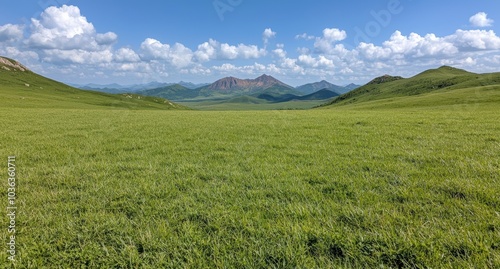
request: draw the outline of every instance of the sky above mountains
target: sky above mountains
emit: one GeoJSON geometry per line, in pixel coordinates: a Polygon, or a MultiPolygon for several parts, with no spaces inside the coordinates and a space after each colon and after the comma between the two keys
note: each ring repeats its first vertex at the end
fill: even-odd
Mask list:
{"type": "Polygon", "coordinates": [[[36,72],[67,83],[102,83],[139,84],[153,81],[166,82],[188,81],[196,83],[211,82],[226,76],[253,78],[265,73],[294,86],[325,79],[336,84],[365,83],[374,77],[386,74],[410,76],[429,68],[448,65],[476,72],[500,71],[500,37],[498,31],[500,20],[500,1],[440,1],[418,0],[336,1],[326,0],[308,1],[211,0],[135,1],[113,1],[47,0],[37,1],[19,0],[3,3],[0,12],[0,55],[17,59],[36,72]]]}

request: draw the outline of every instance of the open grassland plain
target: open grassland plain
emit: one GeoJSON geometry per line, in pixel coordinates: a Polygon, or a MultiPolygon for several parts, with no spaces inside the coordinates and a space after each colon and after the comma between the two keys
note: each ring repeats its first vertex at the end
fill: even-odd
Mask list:
{"type": "MultiPolygon", "coordinates": [[[[500,268],[500,113],[497,104],[396,109],[322,109],[306,111],[243,111],[221,112],[88,109],[16,109],[0,108],[0,157],[4,159],[2,188],[7,189],[7,157],[15,154],[17,174],[16,268],[500,268]]],[[[3,242],[8,242],[8,218],[4,215],[0,235],[3,242]]],[[[8,253],[0,251],[1,267],[10,268],[8,253]]],[[[7,193],[1,191],[2,207],[7,207],[7,193]]]]}
{"type": "Polygon", "coordinates": [[[254,103],[248,102],[239,102],[209,101],[187,102],[178,102],[185,106],[196,110],[205,111],[209,110],[214,111],[235,111],[264,110],[298,110],[309,109],[325,104],[325,100],[316,100],[310,101],[291,101],[279,103],[265,102],[258,102],[254,103]]]}

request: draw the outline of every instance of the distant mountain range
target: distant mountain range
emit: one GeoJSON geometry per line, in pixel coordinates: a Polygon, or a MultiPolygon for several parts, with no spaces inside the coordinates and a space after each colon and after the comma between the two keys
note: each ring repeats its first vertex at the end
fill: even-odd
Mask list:
{"type": "Polygon", "coordinates": [[[128,92],[141,94],[143,95],[160,97],[179,101],[209,99],[231,99],[236,97],[247,96],[257,97],[260,96],[269,101],[286,100],[298,100],[302,99],[307,100],[313,96],[324,99],[313,99],[316,100],[325,100],[330,98],[350,91],[359,87],[359,85],[351,84],[344,87],[332,84],[324,80],[319,82],[306,84],[295,88],[272,77],[265,74],[254,79],[241,79],[234,77],[229,77],[223,78],[211,84],[196,84],[188,82],[170,83],[165,83],[153,82],[146,84],[125,86],[117,84],[100,85],[96,84],[78,85],[74,85],[82,89],[100,91],[111,93],[124,93],[128,92]],[[332,93],[325,94],[325,91],[312,95],[322,90],[327,90],[332,93]]]}
{"type": "Polygon", "coordinates": [[[109,84],[103,84],[105,85],[97,84],[89,84],[83,85],[75,84],[71,84],[71,86],[82,89],[87,90],[91,90],[104,92],[109,93],[134,93],[145,90],[159,88],[178,84],[190,89],[193,89],[204,86],[209,85],[209,83],[194,84],[194,83],[182,81],[178,83],[170,83],[152,82],[145,84],[125,85],[115,84],[117,83],[109,84]]]}
{"type": "Polygon", "coordinates": [[[321,89],[321,90],[311,93],[307,95],[299,96],[291,94],[287,94],[279,96],[275,96],[267,94],[261,94],[255,97],[266,100],[275,103],[293,101],[303,101],[322,100],[326,100],[340,95],[336,92],[326,89],[321,89]]]}
{"type": "Polygon", "coordinates": [[[332,84],[324,80],[321,80],[323,81],[303,85],[296,88],[298,90],[304,94],[309,94],[319,91],[317,90],[327,89],[331,91],[336,92],[340,94],[343,94],[350,91],[360,87],[359,85],[351,84],[350,84],[346,86],[345,87],[332,84]]]}

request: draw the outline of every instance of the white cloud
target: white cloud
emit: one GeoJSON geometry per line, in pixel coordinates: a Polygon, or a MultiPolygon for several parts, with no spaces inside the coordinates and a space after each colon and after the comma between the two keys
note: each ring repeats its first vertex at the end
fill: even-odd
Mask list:
{"type": "Polygon", "coordinates": [[[114,52],[114,60],[117,62],[138,62],[141,60],[138,54],[133,50],[129,48],[122,48],[114,52]]]}
{"type": "Polygon", "coordinates": [[[221,45],[220,50],[220,54],[222,59],[235,59],[239,58],[246,59],[254,59],[259,58],[266,55],[266,51],[264,49],[260,49],[255,45],[250,45],[240,44],[237,46],[230,45],[226,43],[222,44],[221,45]]]}
{"type": "Polygon", "coordinates": [[[42,58],[43,61],[58,64],[63,64],[67,63],[76,64],[87,64],[94,65],[102,63],[110,63],[113,59],[113,54],[110,50],[98,51],[90,51],[74,49],[75,50],[65,50],[53,49],[44,51],[42,58]]]}
{"type": "Polygon", "coordinates": [[[434,34],[428,34],[423,36],[413,33],[407,36],[402,35],[400,31],[396,31],[387,41],[383,42],[382,46],[377,46],[373,44],[362,43],[355,49],[363,58],[369,60],[387,60],[423,58],[427,57],[440,58],[458,57],[458,53],[471,52],[476,52],[500,49],[500,37],[497,36],[494,31],[478,30],[457,30],[454,34],[443,37],[439,37],[434,34]]]}
{"type": "Polygon", "coordinates": [[[372,60],[376,60],[385,59],[389,58],[392,52],[391,49],[387,48],[378,47],[373,44],[369,44],[362,42],[361,42],[357,49],[366,59],[372,60]]]}
{"type": "MultiPolygon", "coordinates": [[[[403,36],[400,31],[396,31],[389,40],[383,43],[383,47],[390,50],[393,54],[400,55],[404,57],[417,57],[440,56],[449,56],[457,53],[459,51],[454,44],[443,38],[440,38],[433,34],[428,34],[423,37],[415,33],[412,33],[408,36],[403,36]]],[[[383,53],[383,58],[387,58],[389,55],[383,53]]]]}
{"type": "Polygon", "coordinates": [[[464,51],[492,50],[496,50],[500,49],[500,37],[497,36],[494,31],[490,30],[489,31],[483,30],[457,30],[456,33],[445,38],[447,40],[454,43],[459,48],[464,51]]]}
{"type": "Polygon", "coordinates": [[[306,34],[308,33],[302,33],[304,34],[297,35],[296,34],[295,39],[313,40],[317,37],[310,35],[306,34]]]}
{"type": "Polygon", "coordinates": [[[407,54],[419,47],[420,43],[423,39],[419,34],[412,33],[408,36],[403,36],[400,31],[395,31],[397,32],[393,33],[389,40],[384,42],[384,46],[390,49],[392,53],[399,54],[407,54]]]}
{"type": "Polygon", "coordinates": [[[132,63],[125,63],[120,65],[119,64],[118,70],[123,71],[132,71],[136,70],[136,65],[135,65],[132,63]]]}
{"type": "Polygon", "coordinates": [[[469,18],[469,20],[472,26],[477,27],[488,27],[492,26],[494,22],[493,20],[488,18],[487,14],[484,12],[480,12],[469,18]]]}
{"type": "Polygon", "coordinates": [[[253,65],[248,65],[238,66],[231,64],[226,63],[219,66],[213,66],[212,69],[221,73],[222,74],[233,76],[237,76],[242,74],[246,76],[258,76],[264,73],[271,74],[281,74],[282,70],[274,64],[270,64],[266,65],[258,63],[254,63],[253,65]]]}
{"type": "Polygon", "coordinates": [[[0,26],[0,42],[15,41],[22,39],[24,27],[20,25],[19,25],[5,24],[7,25],[0,26]]]}
{"type": "Polygon", "coordinates": [[[313,67],[315,65],[316,61],[312,56],[308,55],[300,55],[298,58],[298,63],[299,63],[306,66],[313,67]]]}
{"type": "Polygon", "coordinates": [[[116,34],[110,32],[105,34],[97,34],[93,24],[88,22],[86,17],[82,16],[78,7],[74,6],[68,6],[64,5],[60,8],[54,7],[49,7],[41,14],[40,19],[32,19],[31,28],[31,35],[28,41],[30,47],[46,49],[72,50],[76,49],[91,50],[97,51],[102,49],[102,45],[106,46],[115,42],[117,38],[116,34]]]}
{"type": "Polygon", "coordinates": [[[351,69],[352,68],[346,67],[344,68],[340,71],[340,72],[345,75],[346,74],[351,74],[355,72],[351,69]]]}
{"type": "Polygon", "coordinates": [[[98,45],[110,45],[117,41],[118,38],[116,34],[112,32],[107,32],[109,33],[101,34],[97,34],[95,39],[98,45]]]}
{"type": "Polygon", "coordinates": [[[320,68],[333,68],[334,64],[332,60],[327,58],[323,55],[321,55],[317,58],[313,57],[310,55],[299,55],[297,63],[299,64],[307,67],[320,68]]]}
{"type": "Polygon", "coordinates": [[[177,68],[182,68],[192,64],[193,52],[182,44],[176,42],[172,47],[168,44],[163,44],[159,41],[151,38],[147,38],[141,45],[141,50],[143,53],[144,59],[149,60],[163,60],[177,68]]]}
{"type": "Polygon", "coordinates": [[[317,64],[318,67],[333,68],[334,66],[334,64],[332,60],[325,57],[326,56],[320,55],[318,59],[317,64]]]}
{"type": "Polygon", "coordinates": [[[323,36],[321,37],[316,38],[316,40],[314,46],[317,51],[321,53],[331,54],[336,52],[335,51],[339,49],[339,47],[335,45],[334,47],[334,44],[347,38],[347,34],[344,30],[340,30],[335,28],[327,28],[323,30],[323,36]]]}
{"type": "Polygon", "coordinates": [[[201,62],[206,62],[217,58],[217,50],[219,46],[218,42],[212,39],[211,39],[207,42],[201,43],[198,47],[198,49],[194,54],[197,60],[201,62]]]}
{"type": "Polygon", "coordinates": [[[236,46],[232,46],[226,43],[220,45],[220,54],[222,59],[228,59],[232,60],[237,58],[238,56],[238,49],[236,46]]]}
{"type": "Polygon", "coordinates": [[[334,28],[327,28],[323,30],[323,38],[326,40],[333,42],[341,41],[345,39],[346,39],[347,35],[345,31],[334,28]]]}
{"type": "Polygon", "coordinates": [[[192,62],[193,54],[191,50],[183,45],[184,44],[177,43],[173,46],[171,56],[171,62],[175,67],[180,68],[185,67],[191,64],[192,62]]]}
{"type": "Polygon", "coordinates": [[[197,66],[190,68],[192,69],[184,69],[180,71],[183,72],[187,74],[200,75],[207,76],[205,75],[210,75],[212,72],[212,70],[208,68],[204,67],[200,65],[201,66],[197,66]]]}
{"type": "Polygon", "coordinates": [[[219,66],[214,66],[213,69],[224,72],[228,72],[233,71],[238,69],[235,65],[227,63],[226,63],[219,66]]]}
{"type": "Polygon", "coordinates": [[[141,49],[145,57],[146,58],[151,60],[154,59],[159,59],[168,60],[168,59],[170,52],[170,45],[168,44],[163,44],[159,41],[151,38],[148,38],[143,41],[141,45],[141,49]]]}
{"type": "Polygon", "coordinates": [[[266,47],[270,39],[275,37],[277,33],[272,31],[272,29],[271,28],[267,28],[263,33],[263,38],[264,44],[266,47]]]}
{"type": "Polygon", "coordinates": [[[248,59],[255,59],[260,58],[266,55],[267,53],[265,49],[260,49],[255,45],[250,45],[240,44],[236,46],[225,43],[221,43],[215,40],[211,39],[209,41],[203,43],[198,46],[198,50],[194,52],[195,58],[200,62],[206,62],[212,60],[225,60],[248,59]]]}
{"type": "Polygon", "coordinates": [[[278,44],[276,49],[272,51],[274,54],[275,55],[279,58],[284,58],[286,57],[287,53],[284,49],[284,45],[282,44],[278,44]]]}
{"type": "Polygon", "coordinates": [[[4,48],[0,46],[0,55],[7,55],[10,57],[22,62],[30,62],[39,60],[39,57],[37,53],[33,51],[23,50],[19,50],[18,48],[10,46],[4,48]]]}

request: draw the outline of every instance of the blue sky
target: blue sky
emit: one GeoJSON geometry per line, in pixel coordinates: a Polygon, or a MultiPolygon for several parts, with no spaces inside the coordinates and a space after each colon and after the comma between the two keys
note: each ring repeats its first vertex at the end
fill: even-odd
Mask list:
{"type": "Polygon", "coordinates": [[[108,83],[133,84],[153,81],[168,82],[188,81],[197,83],[214,81],[225,76],[253,78],[266,73],[295,86],[324,79],[336,84],[364,83],[377,76],[387,74],[411,76],[426,69],[449,65],[477,72],[500,71],[500,39],[498,26],[500,22],[500,1],[471,1],[382,0],[372,1],[268,1],[252,0],[116,1],[45,0],[37,1],[17,0],[2,4],[0,11],[0,55],[17,59],[35,71],[49,77],[69,83],[108,83]]]}

